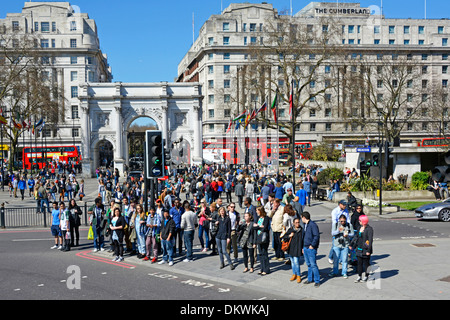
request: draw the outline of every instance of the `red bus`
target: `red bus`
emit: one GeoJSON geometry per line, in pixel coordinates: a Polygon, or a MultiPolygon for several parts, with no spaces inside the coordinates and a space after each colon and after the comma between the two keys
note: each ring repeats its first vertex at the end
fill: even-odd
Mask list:
{"type": "Polygon", "coordinates": [[[419,142],[418,145],[420,147],[446,147],[450,145],[450,138],[426,138],[419,142]]]}
{"type": "Polygon", "coordinates": [[[23,168],[30,169],[33,162],[33,167],[41,169],[44,167],[44,164],[48,164],[54,161],[59,162],[63,162],[67,163],[70,161],[75,164],[79,164],[81,161],[81,154],[79,149],[75,146],[50,146],[46,147],[25,147],[23,150],[23,168]]]}

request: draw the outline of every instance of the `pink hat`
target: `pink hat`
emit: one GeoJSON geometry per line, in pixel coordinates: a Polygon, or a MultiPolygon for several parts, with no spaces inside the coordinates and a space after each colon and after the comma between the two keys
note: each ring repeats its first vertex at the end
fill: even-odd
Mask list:
{"type": "Polygon", "coordinates": [[[359,218],[360,223],[364,225],[368,224],[369,220],[367,216],[365,215],[361,215],[359,218]]]}

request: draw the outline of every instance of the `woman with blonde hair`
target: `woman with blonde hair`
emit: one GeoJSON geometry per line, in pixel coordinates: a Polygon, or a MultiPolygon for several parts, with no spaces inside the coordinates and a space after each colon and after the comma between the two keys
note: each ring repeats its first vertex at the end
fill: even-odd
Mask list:
{"type": "Polygon", "coordinates": [[[145,235],[147,230],[146,229],[146,221],[147,219],[146,214],[142,205],[137,203],[136,208],[136,209],[132,217],[131,222],[132,223],[134,223],[134,226],[136,234],[137,245],[138,253],[137,257],[140,259],[145,257],[146,255],[146,248],[145,235]]]}

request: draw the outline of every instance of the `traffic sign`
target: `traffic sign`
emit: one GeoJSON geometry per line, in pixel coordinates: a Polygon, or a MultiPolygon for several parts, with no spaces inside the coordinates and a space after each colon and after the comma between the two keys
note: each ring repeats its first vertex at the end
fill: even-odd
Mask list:
{"type": "Polygon", "coordinates": [[[368,147],[358,148],[357,147],[356,152],[361,153],[371,153],[371,148],[370,146],[368,147]]]}

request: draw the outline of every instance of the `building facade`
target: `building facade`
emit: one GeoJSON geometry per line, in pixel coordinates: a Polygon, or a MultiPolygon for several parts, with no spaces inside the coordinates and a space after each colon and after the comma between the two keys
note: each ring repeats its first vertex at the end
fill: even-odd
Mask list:
{"type": "MultiPolygon", "coordinates": [[[[435,119],[428,110],[433,106],[423,104],[420,112],[415,109],[421,102],[411,101],[416,99],[431,100],[433,89],[440,88],[445,101],[447,95],[448,81],[450,21],[446,19],[436,20],[412,19],[388,19],[374,8],[363,8],[357,3],[329,3],[313,2],[292,16],[278,13],[271,4],[232,4],[219,15],[213,15],[204,23],[196,40],[179,64],[177,82],[199,81],[202,85],[205,99],[203,114],[204,141],[213,141],[219,137],[225,137],[230,117],[242,111],[244,102],[239,105],[233,97],[241,83],[237,83],[239,70],[252,63],[249,49],[253,46],[267,46],[269,26],[287,22],[293,25],[305,25],[307,32],[321,35],[328,31],[332,23],[336,32],[334,41],[345,52],[340,61],[323,62],[317,70],[321,75],[342,73],[344,66],[348,72],[361,72],[363,63],[374,66],[384,64],[394,65],[396,59],[407,62],[413,69],[402,93],[406,102],[403,108],[408,112],[414,109],[415,117],[403,116],[406,123],[400,134],[401,141],[414,145],[423,138],[432,136],[435,129],[432,124],[435,119]],[[413,99],[409,94],[408,90],[414,91],[413,99]],[[359,66],[351,65],[358,60],[359,66]],[[418,90],[421,95],[416,97],[418,90]]],[[[312,100],[307,110],[299,118],[297,141],[310,141],[316,144],[324,141],[334,144],[354,145],[365,141],[368,137],[373,141],[378,139],[379,132],[353,120],[372,116],[376,119],[375,111],[369,109],[369,101],[362,102],[360,98],[354,99],[343,81],[332,90],[312,100]]],[[[379,89],[378,96],[380,100],[389,96],[387,83],[378,82],[379,89]]],[[[289,121],[287,105],[280,105],[280,120],[289,121]]],[[[391,81],[395,87],[401,81],[392,76],[391,81]]],[[[281,88],[286,85],[286,81],[281,78],[277,85],[281,88]]],[[[263,101],[262,97],[256,97],[258,107],[263,101]]],[[[272,75],[277,76],[276,66],[274,62],[272,75]]],[[[443,129],[447,130],[447,120],[442,123],[443,129]]],[[[374,75],[375,88],[379,79],[374,75]]],[[[275,91],[273,84],[271,90],[275,91]]]]}

